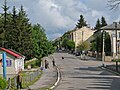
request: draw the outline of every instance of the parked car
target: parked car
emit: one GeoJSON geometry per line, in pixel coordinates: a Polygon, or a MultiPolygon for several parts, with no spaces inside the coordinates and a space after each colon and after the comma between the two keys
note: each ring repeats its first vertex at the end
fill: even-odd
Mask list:
{"type": "Polygon", "coordinates": [[[75,55],[77,56],[80,56],[80,53],[78,52],[77,51],[75,55]]]}

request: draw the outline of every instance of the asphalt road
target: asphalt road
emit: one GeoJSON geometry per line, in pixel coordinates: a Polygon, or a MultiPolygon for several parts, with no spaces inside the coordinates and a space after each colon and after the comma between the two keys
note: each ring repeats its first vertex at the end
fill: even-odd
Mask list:
{"type": "Polygon", "coordinates": [[[97,66],[100,66],[102,62],[101,61],[89,60],[81,60],[75,56],[67,53],[56,53],[53,55],[55,59],[55,61],[60,70],[61,74],[61,79],[58,85],[55,89],[56,90],[120,90],[120,76],[114,75],[114,74],[100,68],[97,66]],[[63,55],[64,59],[61,58],[63,55]]]}

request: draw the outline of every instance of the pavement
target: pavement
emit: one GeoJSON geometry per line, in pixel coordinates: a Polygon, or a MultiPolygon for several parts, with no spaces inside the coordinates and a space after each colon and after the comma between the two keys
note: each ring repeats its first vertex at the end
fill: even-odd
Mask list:
{"type": "Polygon", "coordinates": [[[30,86],[26,89],[21,89],[24,90],[44,90],[42,89],[46,90],[44,89],[48,90],[48,88],[51,88],[51,90],[57,85],[58,81],[58,72],[59,72],[57,67],[53,67],[52,63],[52,59],[54,59],[50,56],[46,58],[43,58],[47,60],[48,60],[49,64],[49,68],[47,69],[44,68],[43,71],[43,73],[39,80],[34,83],[34,84],[30,86]]]}

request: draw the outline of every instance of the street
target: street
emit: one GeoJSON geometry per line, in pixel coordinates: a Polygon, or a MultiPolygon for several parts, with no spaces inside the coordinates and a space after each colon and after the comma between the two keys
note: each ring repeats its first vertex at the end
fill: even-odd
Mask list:
{"type": "Polygon", "coordinates": [[[56,90],[120,90],[120,76],[115,75],[112,73],[107,71],[107,70],[99,68],[98,66],[101,66],[102,61],[90,60],[80,60],[80,58],[75,56],[71,54],[59,52],[60,53],[56,53],[53,55],[56,63],[57,65],[60,70],[61,74],[61,79],[59,83],[55,89],[56,90]],[[65,58],[63,59],[62,60],[62,55],[65,58]]]}

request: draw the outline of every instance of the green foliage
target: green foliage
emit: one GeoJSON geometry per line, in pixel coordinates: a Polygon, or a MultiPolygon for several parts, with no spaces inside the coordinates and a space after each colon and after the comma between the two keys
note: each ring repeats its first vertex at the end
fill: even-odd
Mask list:
{"type": "Polygon", "coordinates": [[[87,41],[85,42],[78,43],[80,44],[77,46],[77,50],[80,51],[85,50],[89,50],[90,47],[88,46],[90,46],[88,42],[87,41]]]}
{"type": "Polygon", "coordinates": [[[0,44],[1,48],[3,45],[5,48],[9,48],[14,50],[22,54],[27,58],[25,59],[30,59],[35,57],[40,60],[43,57],[54,52],[54,48],[51,42],[47,40],[47,39],[44,28],[39,24],[35,25],[32,26],[30,23],[28,18],[27,17],[26,11],[24,9],[22,5],[18,11],[17,11],[15,6],[13,6],[13,8],[12,13],[7,13],[9,9],[10,8],[4,9],[8,6],[3,6],[4,13],[2,15],[1,13],[0,20],[0,44]],[[6,14],[6,18],[5,16],[6,14]]]}
{"type": "Polygon", "coordinates": [[[64,47],[66,49],[70,50],[74,50],[75,46],[75,45],[74,41],[67,39],[69,38],[64,38],[62,43],[62,47],[64,47]]]}
{"type": "Polygon", "coordinates": [[[0,90],[4,90],[6,87],[6,80],[1,77],[0,78],[0,90]]]}
{"type": "Polygon", "coordinates": [[[99,30],[100,28],[106,26],[107,24],[106,19],[105,21],[105,17],[102,16],[101,19],[101,21],[98,19],[95,26],[95,29],[99,30]]]}
{"type": "Polygon", "coordinates": [[[25,68],[28,68],[28,66],[31,66],[31,68],[35,68],[40,66],[40,61],[42,60],[35,60],[25,63],[25,68]]]}
{"type": "MultiPolygon", "coordinates": [[[[94,39],[95,40],[91,41],[91,50],[93,51],[102,52],[102,48],[103,44],[102,45],[103,39],[103,33],[99,33],[96,35],[94,35],[94,39]]],[[[105,32],[105,51],[108,55],[111,51],[111,42],[109,33],[105,32]]]]}
{"type": "Polygon", "coordinates": [[[106,23],[105,17],[102,16],[101,21],[101,27],[107,26],[107,21],[106,23]]]}
{"type": "Polygon", "coordinates": [[[95,29],[99,30],[101,28],[101,24],[99,18],[96,23],[95,29]]]}
{"type": "Polygon", "coordinates": [[[80,19],[79,19],[77,24],[76,27],[78,28],[82,28],[83,26],[87,26],[86,21],[84,19],[83,15],[80,15],[80,19]]]}

